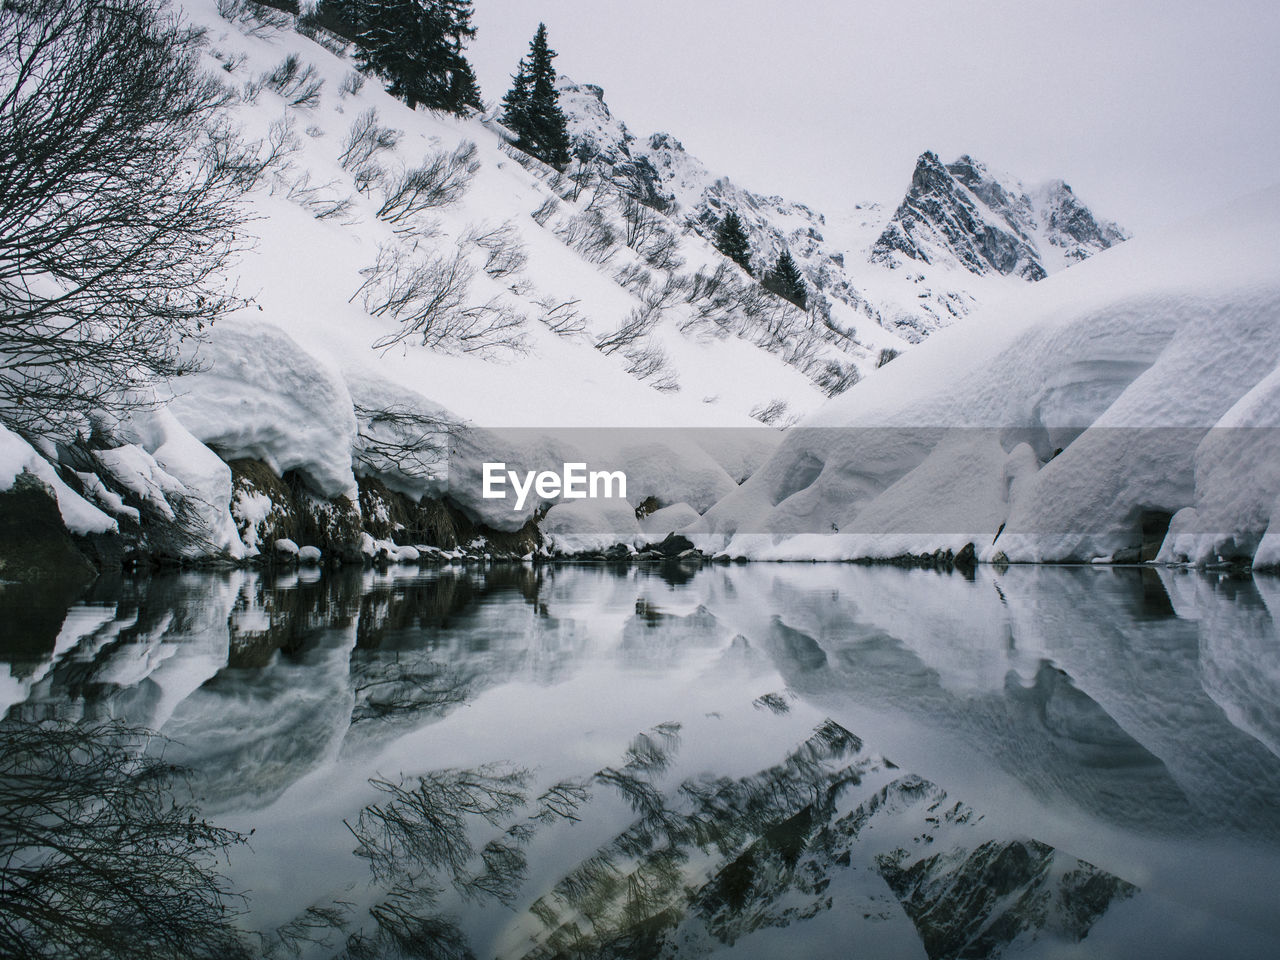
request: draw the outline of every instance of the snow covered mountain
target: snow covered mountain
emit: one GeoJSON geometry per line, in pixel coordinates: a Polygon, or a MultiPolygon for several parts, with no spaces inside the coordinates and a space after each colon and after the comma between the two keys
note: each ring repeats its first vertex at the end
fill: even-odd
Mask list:
{"type": "Polygon", "coordinates": [[[833,300],[913,342],[965,315],[1004,286],[1000,279],[1035,281],[1124,240],[1128,235],[1114,223],[1096,218],[1061,179],[1030,187],[1012,177],[998,175],[967,155],[945,166],[932,151],[920,156],[908,191],[887,224],[880,203],[857,207],[860,223],[834,221],[805,205],[753,192],[711,171],[668,133],[657,133],[642,141],[609,111],[602,88],[560,77],[559,96],[579,158],[601,163],[613,180],[633,187],[640,195],[709,240],[728,210],[737,212],[752,239],[752,272],[762,276],[783,249],[788,249],[823,304],[833,300]]]}
{"type": "Polygon", "coordinates": [[[948,257],[979,276],[993,272],[1034,281],[1126,239],[1127,235],[1113,222],[1096,219],[1062,180],[1051,181],[1029,191],[1019,182],[1002,182],[982,164],[967,155],[944,166],[933,152],[926,152],[919,158],[908,193],[871,250],[871,261],[896,268],[910,260],[929,264],[948,257]]]}

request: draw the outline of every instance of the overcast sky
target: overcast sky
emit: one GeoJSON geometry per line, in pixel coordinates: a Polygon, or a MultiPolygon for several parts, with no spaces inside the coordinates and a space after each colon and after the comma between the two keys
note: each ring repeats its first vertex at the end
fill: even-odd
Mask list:
{"type": "Polygon", "coordinates": [[[932,148],[947,162],[964,152],[1030,182],[1060,176],[1097,212],[1139,232],[1280,179],[1276,164],[1280,133],[1280,2],[1263,2],[1036,0],[890,0],[837,2],[754,0],[475,0],[477,36],[470,50],[486,99],[498,102],[540,19],[546,22],[561,74],[603,86],[610,109],[638,136],[668,131],[711,168],[758,192],[780,194],[830,212],[870,198],[895,204],[907,186],[916,155],[932,148]]]}

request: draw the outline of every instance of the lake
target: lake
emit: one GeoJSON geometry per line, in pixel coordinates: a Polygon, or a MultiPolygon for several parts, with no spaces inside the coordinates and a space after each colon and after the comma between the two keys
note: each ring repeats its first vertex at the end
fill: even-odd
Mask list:
{"type": "MultiPolygon", "coordinates": [[[[161,736],[114,740],[105,751],[139,751],[190,771],[169,787],[210,823],[250,836],[217,858],[228,889],[242,894],[227,913],[248,957],[985,957],[1275,957],[1280,933],[1280,580],[1150,568],[1016,567],[960,573],[830,564],[751,564],[702,568],[503,565],[325,573],[182,573],[100,583],[83,599],[1,591],[0,706],[7,708],[6,736],[144,728],[161,736]]],[[[28,845],[28,863],[52,862],[28,845]]],[[[26,809],[12,786],[5,802],[26,809]]]]}

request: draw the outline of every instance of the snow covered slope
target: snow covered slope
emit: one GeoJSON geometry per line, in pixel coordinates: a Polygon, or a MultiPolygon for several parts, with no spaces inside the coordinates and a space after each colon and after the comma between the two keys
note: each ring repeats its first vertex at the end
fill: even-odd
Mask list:
{"type": "Polygon", "coordinates": [[[1262,567],[1280,561],[1280,372],[1280,187],[1159,235],[1135,240],[1035,285],[997,308],[935,335],[789,432],[769,462],[705,516],[716,548],[760,558],[882,557],[975,547],[980,558],[1022,561],[1160,558],[1201,563],[1244,559],[1262,567]]]}
{"type": "MultiPolygon", "coordinates": [[[[357,501],[357,474],[367,474],[410,496],[447,491],[457,504],[483,514],[478,487],[451,485],[442,451],[434,464],[396,462],[385,451],[428,434],[467,434],[474,447],[485,447],[485,429],[525,427],[524,467],[532,468],[567,445],[530,440],[534,431],[584,427],[747,427],[737,445],[664,453],[667,462],[692,464],[703,490],[726,492],[777,440],[760,419],[780,425],[816,409],[855,363],[818,320],[762,292],[705,242],[614,191],[591,191],[509,147],[502,127],[480,116],[464,120],[411,110],[354,71],[342,45],[328,36],[301,36],[288,18],[267,27],[233,3],[181,0],[176,4],[207,36],[205,65],[232,93],[230,117],[267,167],[250,197],[252,248],[239,260],[237,281],[250,306],[216,325],[199,351],[203,372],[175,381],[168,405],[109,427],[109,449],[92,454],[109,487],[132,489],[170,517],[167,501],[183,496],[197,525],[189,551],[244,552],[227,509],[234,479],[223,461],[253,460],[294,478],[313,496],[357,501]]],[[[627,493],[637,503],[651,495],[672,503],[697,492],[660,486],[679,472],[668,471],[627,493]]],[[[524,511],[500,518],[518,528],[542,503],[534,496],[524,511]]],[[[877,344],[857,348],[868,370],[877,344]]],[[[112,514],[111,489],[95,500],[112,514]]]]}

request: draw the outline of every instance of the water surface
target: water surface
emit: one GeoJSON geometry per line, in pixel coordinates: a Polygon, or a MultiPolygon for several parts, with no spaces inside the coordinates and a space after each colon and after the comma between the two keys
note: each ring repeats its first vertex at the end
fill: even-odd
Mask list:
{"type": "Polygon", "coordinates": [[[103,585],[81,603],[0,594],[7,618],[0,692],[11,725],[114,720],[162,732],[164,758],[188,767],[203,816],[253,836],[224,864],[231,886],[248,893],[237,923],[253,956],[726,957],[1272,957],[1280,933],[1280,707],[1280,581],[1149,569],[1021,568],[964,575],[851,565],[757,565],[687,569],[501,566],[325,575],[185,574],[103,585]]]}

